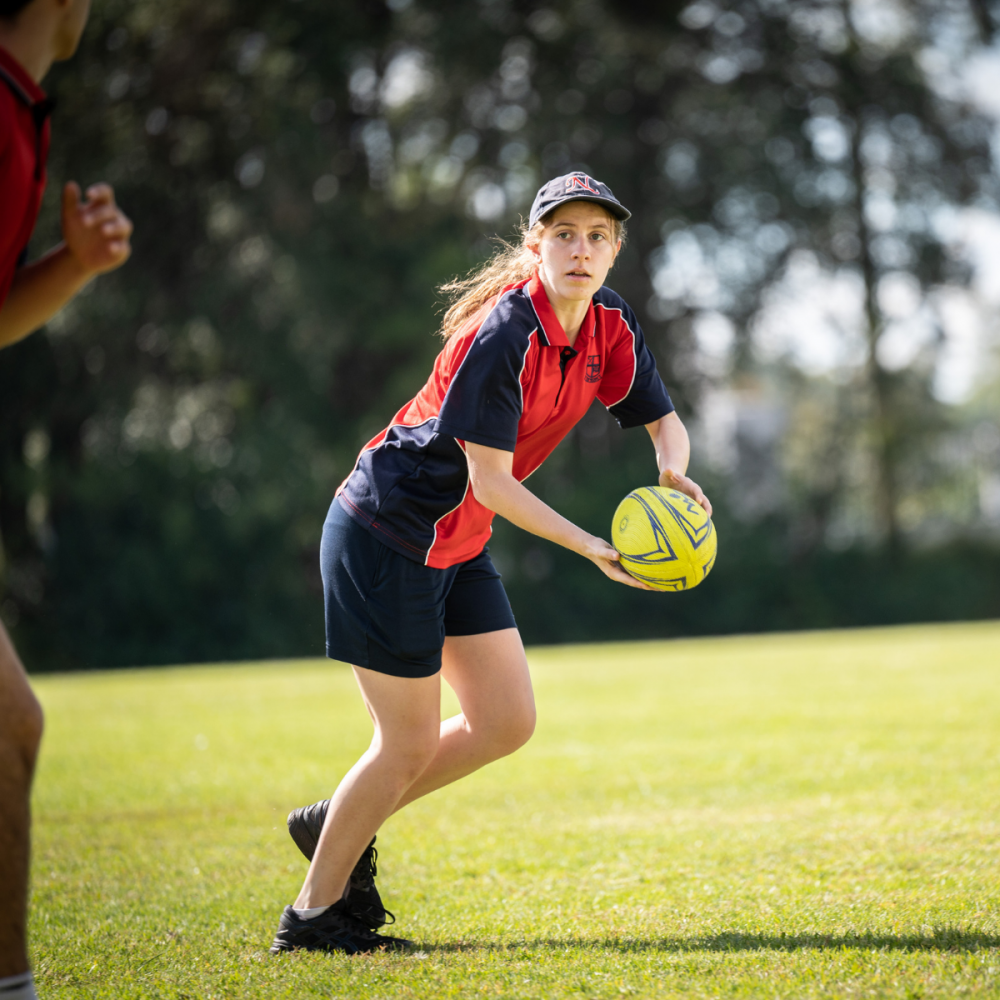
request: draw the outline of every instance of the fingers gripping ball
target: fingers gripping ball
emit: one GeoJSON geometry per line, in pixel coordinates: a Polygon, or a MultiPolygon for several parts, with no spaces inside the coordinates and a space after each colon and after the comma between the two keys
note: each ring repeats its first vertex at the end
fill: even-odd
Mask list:
{"type": "Polygon", "coordinates": [[[620,565],[632,576],[657,590],[678,591],[694,588],[706,577],[714,564],[717,550],[717,537],[712,521],[702,507],[688,496],[677,491],[660,487],[642,487],[629,494],[619,505],[614,516],[611,541],[621,556],[620,565]]]}

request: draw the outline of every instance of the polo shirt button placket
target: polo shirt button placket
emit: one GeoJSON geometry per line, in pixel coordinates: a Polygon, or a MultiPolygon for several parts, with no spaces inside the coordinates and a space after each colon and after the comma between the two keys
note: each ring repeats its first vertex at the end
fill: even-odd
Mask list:
{"type": "Polygon", "coordinates": [[[568,346],[561,349],[560,354],[560,369],[561,377],[560,386],[555,401],[554,408],[558,406],[562,390],[565,384],[566,378],[566,368],[570,360],[576,356],[578,352],[571,347],[568,346]]]}

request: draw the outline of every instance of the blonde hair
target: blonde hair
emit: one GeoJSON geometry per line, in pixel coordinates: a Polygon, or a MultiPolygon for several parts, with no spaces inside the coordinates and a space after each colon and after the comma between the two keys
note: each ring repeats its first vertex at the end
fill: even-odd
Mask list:
{"type": "MultiPolygon", "coordinates": [[[[529,229],[523,221],[519,227],[520,243],[516,244],[498,237],[499,247],[492,257],[464,278],[456,278],[438,287],[438,292],[444,295],[451,303],[444,315],[439,334],[445,341],[456,333],[491,299],[505,288],[531,278],[537,268],[537,260],[531,249],[540,243],[543,231],[550,224],[555,208],[529,229]]],[[[615,246],[626,237],[624,223],[607,212],[612,225],[612,236],[615,246]]]]}

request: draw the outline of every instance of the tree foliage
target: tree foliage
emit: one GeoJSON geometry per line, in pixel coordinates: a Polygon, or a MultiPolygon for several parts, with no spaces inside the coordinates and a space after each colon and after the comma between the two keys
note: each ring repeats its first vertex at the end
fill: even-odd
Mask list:
{"type": "MultiPolygon", "coordinates": [[[[828,551],[832,529],[852,520],[861,526],[849,541],[903,540],[900,511],[930,503],[938,443],[954,432],[954,414],[934,398],[935,290],[968,278],[939,223],[945,210],[995,204],[990,122],[938,79],[979,44],[989,13],[947,1],[902,7],[822,2],[665,5],[575,0],[545,6],[501,0],[365,3],[109,0],[96,7],[81,52],[47,81],[58,100],[48,206],[34,248],[56,238],[56,191],[65,179],[109,180],[136,224],[135,255],[124,269],[99,281],[38,335],[0,356],[0,525],[3,535],[3,614],[39,666],[118,664],[321,652],[322,624],[316,553],[325,510],[360,447],[423,382],[437,349],[438,285],[490,253],[489,236],[509,233],[544,178],[582,168],[605,180],[635,213],[612,284],[636,309],[683,416],[697,424],[718,392],[780,385],[788,432],[755,451],[745,436],[733,464],[714,472],[695,456],[722,500],[723,552],[710,585],[671,601],[616,590],[550,546],[498,524],[495,549],[529,641],[782,627],[998,612],[995,587],[935,604],[936,581],[923,557],[828,551]],[[862,309],[843,339],[854,360],[836,377],[810,375],[788,359],[762,356],[754,336],[776,290],[804,268],[854,290],[862,309]],[[912,288],[933,334],[900,366],[885,345],[908,337],[883,307],[893,288],[912,288]],[[848,586],[862,563],[881,589],[905,578],[925,581],[913,600],[858,600],[848,586]],[[714,369],[705,348],[705,322],[723,316],[736,340],[714,369]],[[746,507],[756,481],[773,465],[781,502],[746,507]]],[[[531,483],[546,500],[600,534],[622,493],[656,474],[644,435],[620,435],[603,412],[594,410],[531,483]]],[[[954,552],[974,581],[990,575],[988,555],[954,552]]]]}

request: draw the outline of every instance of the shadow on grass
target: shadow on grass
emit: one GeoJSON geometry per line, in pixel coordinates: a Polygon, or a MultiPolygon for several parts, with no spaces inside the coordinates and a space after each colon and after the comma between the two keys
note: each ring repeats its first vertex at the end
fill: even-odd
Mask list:
{"type": "Polygon", "coordinates": [[[456,943],[433,946],[427,946],[426,950],[449,952],[481,950],[504,951],[527,951],[579,949],[642,953],[653,952],[696,953],[701,952],[728,953],[768,951],[850,950],[920,952],[973,952],[1000,948],[1000,936],[977,931],[936,927],[930,934],[897,935],[873,933],[838,935],[810,934],[785,934],[775,935],[732,932],[688,938],[674,937],[652,938],[628,937],[537,939],[500,943],[456,943]]]}

